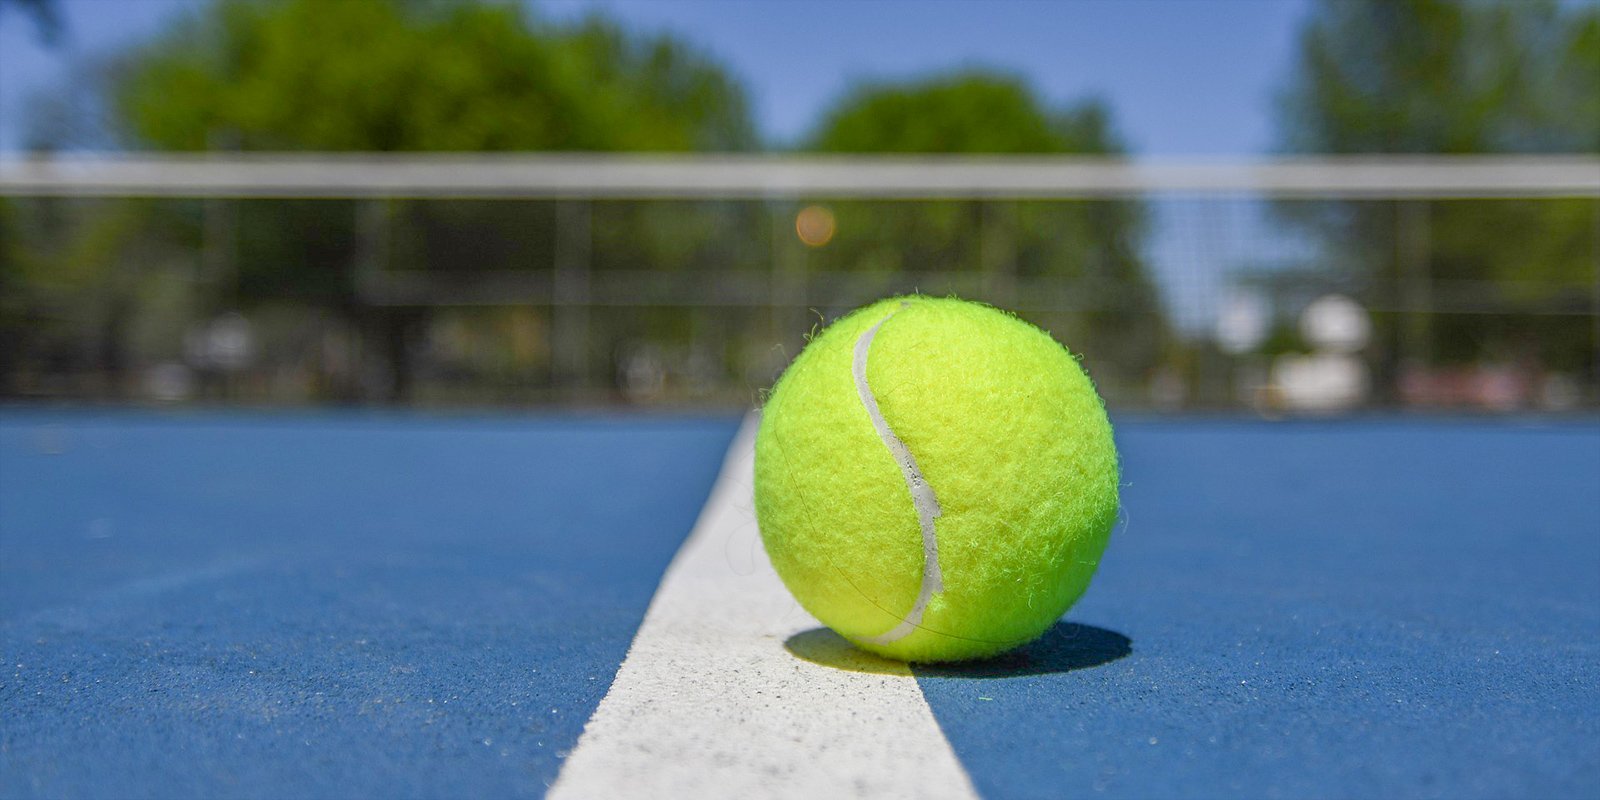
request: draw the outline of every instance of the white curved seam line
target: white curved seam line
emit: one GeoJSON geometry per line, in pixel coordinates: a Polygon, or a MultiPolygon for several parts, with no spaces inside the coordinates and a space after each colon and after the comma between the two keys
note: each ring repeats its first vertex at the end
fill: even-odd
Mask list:
{"type": "Polygon", "coordinates": [[[942,576],[939,565],[934,521],[942,512],[933,489],[922,474],[909,450],[889,426],[867,381],[866,370],[871,344],[881,326],[897,312],[897,308],[858,337],[854,350],[853,375],[859,397],[876,431],[898,465],[915,506],[922,538],[924,555],[923,575],[917,599],[900,623],[886,633],[864,639],[871,644],[888,644],[904,637],[916,629],[933,594],[943,591],[942,576]]]}

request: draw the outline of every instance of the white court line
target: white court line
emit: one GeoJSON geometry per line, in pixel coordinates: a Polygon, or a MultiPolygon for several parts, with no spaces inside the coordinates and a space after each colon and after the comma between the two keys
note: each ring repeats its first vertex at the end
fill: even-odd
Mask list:
{"type": "Polygon", "coordinates": [[[755,417],[741,427],[696,527],[667,570],[627,656],[551,790],[551,798],[647,797],[656,800],[681,798],[854,797],[975,798],[975,790],[938,725],[908,668],[846,648],[833,634],[811,633],[819,624],[798,608],[774,573],[760,545],[751,498],[755,417]],[[810,647],[795,648],[839,667],[798,658],[784,643],[797,632],[810,647]]]}

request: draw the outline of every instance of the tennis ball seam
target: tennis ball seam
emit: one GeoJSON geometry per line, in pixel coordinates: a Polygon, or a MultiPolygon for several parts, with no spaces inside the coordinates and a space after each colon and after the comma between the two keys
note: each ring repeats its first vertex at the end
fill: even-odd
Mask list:
{"type": "Polygon", "coordinates": [[[942,575],[938,559],[938,547],[934,520],[943,514],[935,492],[922,473],[909,449],[895,433],[882,414],[866,374],[871,345],[881,327],[898,313],[911,305],[903,300],[900,305],[861,334],[855,343],[852,362],[852,374],[859,398],[879,437],[899,467],[917,514],[924,552],[923,572],[917,596],[912,607],[895,627],[884,633],[864,640],[870,643],[885,645],[903,638],[919,627],[925,610],[933,595],[943,591],[942,575]]]}
{"type": "MultiPolygon", "coordinates": [[[[927,481],[910,450],[893,430],[884,416],[866,374],[872,344],[881,328],[895,315],[913,305],[909,300],[902,300],[897,307],[858,336],[852,352],[852,375],[859,399],[875,430],[899,468],[917,512],[924,548],[924,571],[913,606],[892,629],[876,636],[857,638],[864,644],[888,645],[919,630],[936,635],[971,642],[1008,647],[1030,641],[1034,636],[1001,641],[958,635],[924,627],[921,623],[933,595],[944,592],[942,569],[939,562],[936,529],[933,521],[944,514],[932,485],[927,481]]],[[[884,613],[893,613],[874,602],[884,613]]]]}

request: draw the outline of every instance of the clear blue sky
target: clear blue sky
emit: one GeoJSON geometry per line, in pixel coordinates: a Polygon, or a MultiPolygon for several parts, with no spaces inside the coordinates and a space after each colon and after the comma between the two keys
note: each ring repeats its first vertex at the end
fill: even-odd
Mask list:
{"type": "MultiPolygon", "coordinates": [[[[1296,30],[1310,3],[1305,0],[1070,0],[1035,2],[769,0],[558,0],[536,4],[548,14],[570,18],[598,8],[638,29],[674,31],[716,56],[745,81],[762,131],[780,144],[802,136],[826,106],[857,80],[914,76],[965,65],[980,65],[1013,71],[1027,77],[1050,102],[1064,103],[1093,94],[1108,100],[1131,147],[1142,155],[1238,155],[1268,151],[1274,142],[1272,99],[1291,65],[1296,30]]],[[[23,143],[28,96],[67,85],[68,64],[79,56],[109,51],[152,35],[179,15],[204,6],[203,0],[61,0],[68,34],[54,50],[41,46],[30,19],[12,9],[0,16],[0,150],[15,150],[23,143]]]]}

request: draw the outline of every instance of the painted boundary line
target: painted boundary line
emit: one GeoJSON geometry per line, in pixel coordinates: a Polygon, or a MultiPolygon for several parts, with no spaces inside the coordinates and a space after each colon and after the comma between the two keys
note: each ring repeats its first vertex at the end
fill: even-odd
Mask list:
{"type": "Polygon", "coordinates": [[[907,667],[848,650],[843,659],[867,672],[827,666],[799,658],[784,647],[787,638],[819,626],[792,601],[761,551],[751,496],[755,415],[741,427],[695,529],[669,567],[610,690],[596,710],[549,794],[553,798],[648,797],[657,800],[754,797],[975,798],[976,793],[907,667]]]}

